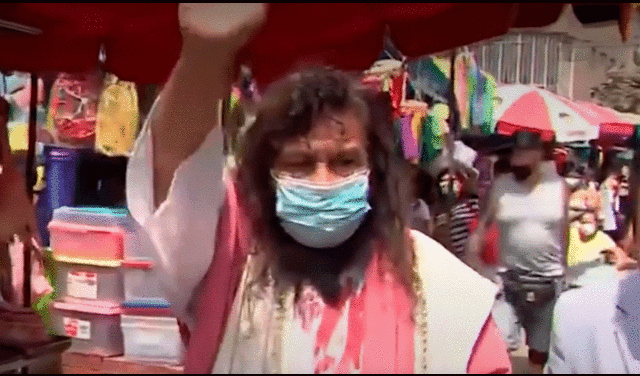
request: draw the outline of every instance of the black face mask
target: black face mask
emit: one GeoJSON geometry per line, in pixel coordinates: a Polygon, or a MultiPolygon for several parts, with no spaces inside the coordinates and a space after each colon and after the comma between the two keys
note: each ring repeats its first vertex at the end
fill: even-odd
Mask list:
{"type": "Polygon", "coordinates": [[[526,180],[531,176],[532,172],[532,166],[528,166],[524,165],[526,166],[513,166],[511,167],[511,171],[512,171],[516,180],[521,182],[526,180]]]}

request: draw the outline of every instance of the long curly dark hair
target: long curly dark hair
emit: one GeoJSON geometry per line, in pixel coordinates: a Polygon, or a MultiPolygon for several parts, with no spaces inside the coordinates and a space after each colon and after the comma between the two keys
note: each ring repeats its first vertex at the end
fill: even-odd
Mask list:
{"type": "Polygon", "coordinates": [[[338,275],[359,260],[359,250],[366,249],[370,257],[372,240],[380,241],[387,260],[392,263],[396,275],[412,296],[413,250],[406,230],[413,196],[409,164],[398,155],[396,147],[391,102],[388,94],[375,92],[359,84],[357,77],[329,68],[312,68],[291,75],[272,85],[263,97],[259,105],[256,119],[242,139],[239,151],[237,176],[244,206],[252,221],[253,230],[261,251],[266,252],[269,266],[275,266],[292,278],[298,287],[304,281],[311,281],[327,302],[337,301],[341,290],[338,275]],[[370,174],[370,204],[373,208],[358,231],[346,242],[332,249],[319,250],[306,247],[296,242],[282,230],[275,212],[276,195],[270,172],[284,144],[288,141],[309,133],[317,118],[325,110],[340,111],[354,108],[360,114],[367,133],[367,149],[370,174]]]}

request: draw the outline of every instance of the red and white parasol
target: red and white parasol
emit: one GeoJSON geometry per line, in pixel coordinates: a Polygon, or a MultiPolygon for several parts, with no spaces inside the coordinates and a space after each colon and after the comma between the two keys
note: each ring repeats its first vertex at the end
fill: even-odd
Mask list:
{"type": "Polygon", "coordinates": [[[496,107],[494,113],[495,128],[497,133],[509,136],[520,130],[525,130],[540,133],[544,141],[551,141],[554,137],[558,143],[566,143],[590,141],[598,138],[598,126],[593,124],[581,113],[569,105],[559,96],[548,91],[533,86],[519,85],[506,85],[498,87],[496,98],[496,107]]]}

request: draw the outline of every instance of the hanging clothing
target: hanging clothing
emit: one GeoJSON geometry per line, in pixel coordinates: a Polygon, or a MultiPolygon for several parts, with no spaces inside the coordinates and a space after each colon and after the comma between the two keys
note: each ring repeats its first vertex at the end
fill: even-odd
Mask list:
{"type": "Polygon", "coordinates": [[[449,92],[450,88],[450,62],[446,59],[434,57],[420,58],[409,64],[409,67],[414,87],[423,92],[430,97],[436,102],[444,103],[448,103],[449,92]]]}
{"type": "Polygon", "coordinates": [[[393,77],[391,81],[391,85],[390,92],[392,104],[393,109],[397,112],[400,111],[400,106],[404,99],[405,82],[407,77],[406,73],[404,71],[399,74],[393,77]]]}
{"type": "Polygon", "coordinates": [[[471,125],[479,128],[484,135],[486,130],[484,110],[486,79],[485,77],[475,63],[475,60],[473,60],[472,68],[468,76],[469,86],[471,90],[470,105],[470,111],[471,125]]]}
{"type": "Polygon", "coordinates": [[[114,75],[108,74],[105,78],[105,88],[101,94],[97,112],[96,131],[96,147],[97,151],[109,156],[126,156],[130,153],[138,133],[140,119],[139,114],[138,96],[135,84],[131,82],[121,81],[114,75]]]}
{"type": "Polygon", "coordinates": [[[493,134],[495,131],[495,122],[493,118],[494,112],[496,105],[497,85],[495,80],[492,75],[482,71],[482,75],[484,78],[484,105],[483,103],[484,121],[482,127],[482,134],[493,134]]]}
{"type": "Polygon", "coordinates": [[[419,118],[414,114],[406,114],[401,117],[402,127],[402,143],[405,160],[411,160],[419,157],[418,147],[418,143],[414,133],[412,129],[412,123],[414,119],[419,118]]]}
{"type": "Polygon", "coordinates": [[[432,161],[439,156],[444,146],[444,136],[448,131],[447,120],[449,116],[449,107],[443,104],[439,103],[434,105],[430,112],[425,118],[423,128],[423,133],[421,145],[421,163],[424,168],[432,161]]]}
{"type": "Polygon", "coordinates": [[[470,125],[469,102],[470,93],[468,83],[468,69],[469,71],[468,63],[469,57],[465,54],[458,54],[455,59],[454,72],[454,94],[456,97],[456,102],[459,113],[459,129],[463,131],[469,129],[470,125]]]}
{"type": "Polygon", "coordinates": [[[97,71],[85,74],[71,74],[61,73],[55,81],[51,91],[47,124],[49,129],[59,143],[73,147],[83,146],[94,147],[95,139],[96,123],[99,99],[103,83],[101,76],[97,71]]]}

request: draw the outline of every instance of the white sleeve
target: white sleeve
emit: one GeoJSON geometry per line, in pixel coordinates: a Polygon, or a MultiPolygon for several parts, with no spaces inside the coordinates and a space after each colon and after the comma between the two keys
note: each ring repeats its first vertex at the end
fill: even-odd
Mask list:
{"type": "Polygon", "coordinates": [[[193,328],[193,316],[188,309],[193,296],[209,267],[213,257],[217,223],[220,208],[224,197],[223,170],[223,136],[219,126],[213,129],[195,153],[182,162],[175,172],[166,200],[154,211],[153,166],[153,153],[150,123],[154,117],[157,99],[135,145],[127,170],[126,192],[129,210],[139,226],[138,233],[144,253],[155,261],[158,276],[167,299],[171,303],[174,313],[193,328]]]}

